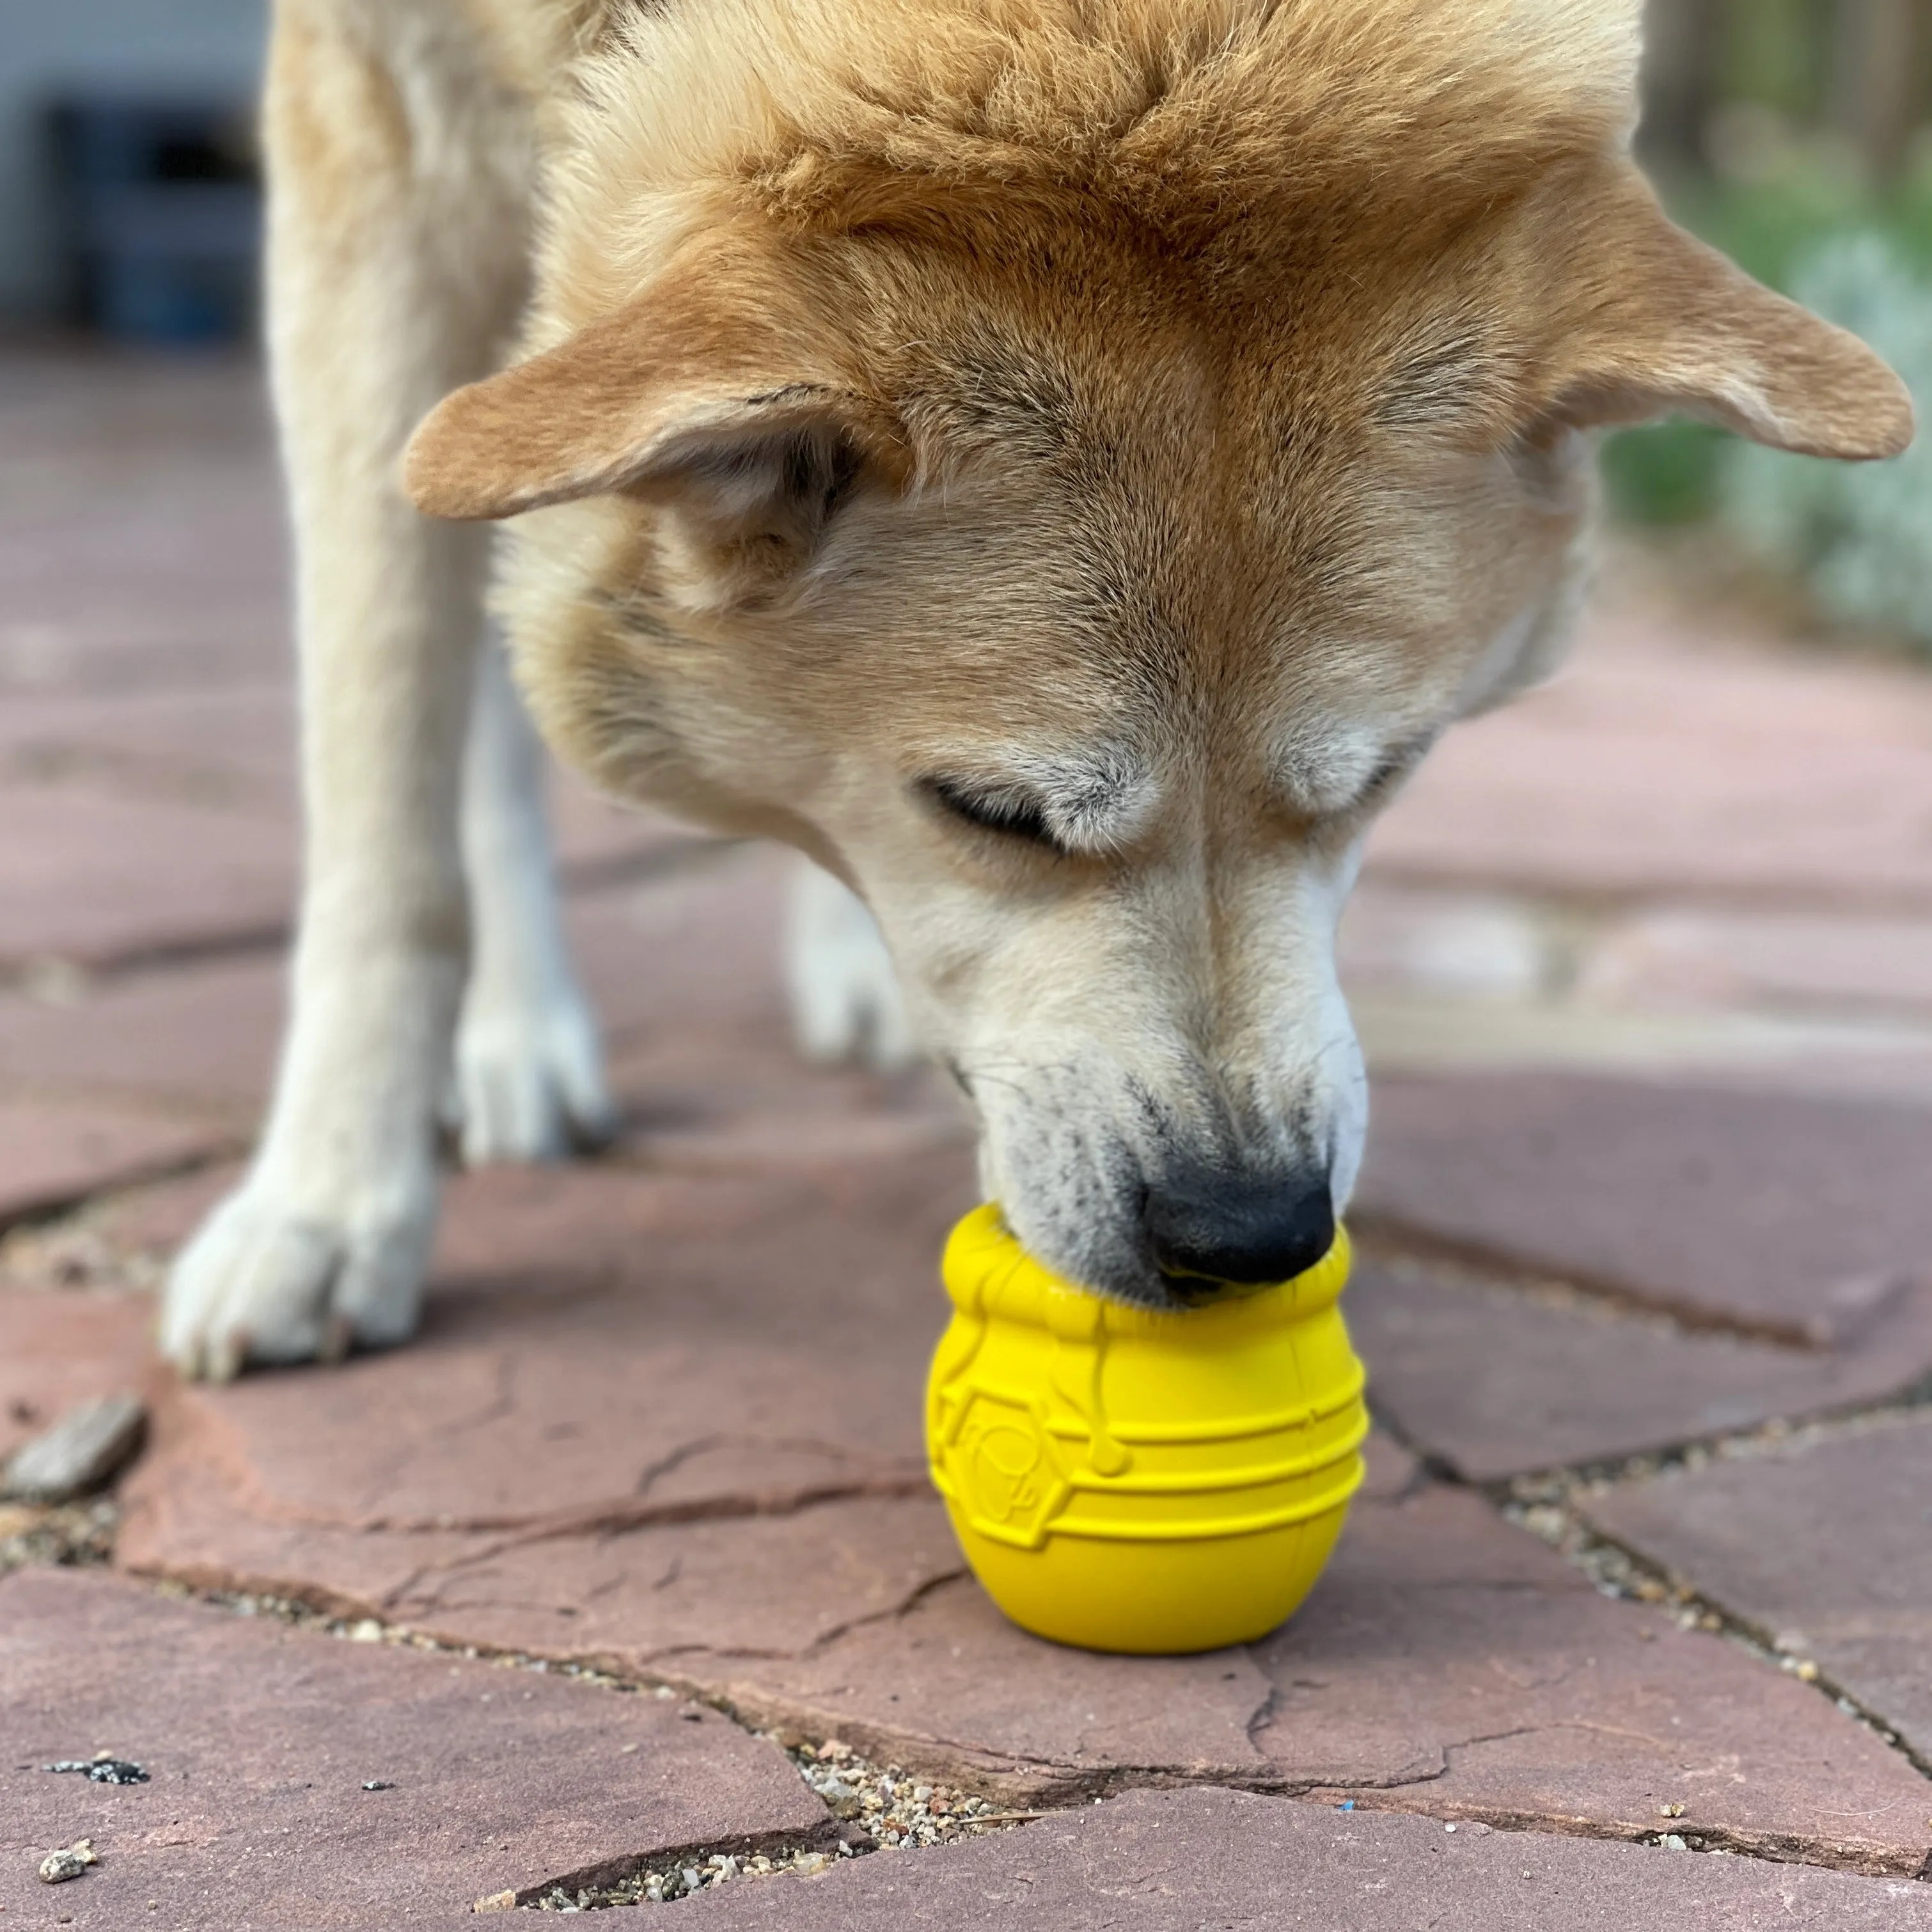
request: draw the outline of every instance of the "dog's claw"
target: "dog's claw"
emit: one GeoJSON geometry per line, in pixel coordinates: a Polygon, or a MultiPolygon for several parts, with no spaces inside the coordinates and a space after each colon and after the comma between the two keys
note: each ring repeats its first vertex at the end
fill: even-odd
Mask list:
{"type": "Polygon", "coordinates": [[[349,1191],[333,1212],[324,1199],[292,1200],[274,1178],[259,1174],[218,1208],[176,1261],[168,1284],[161,1326],[161,1347],[185,1377],[220,1383],[233,1380],[251,1362],[285,1364],[340,1359],[357,1342],[381,1346],[403,1340],[414,1328],[434,1228],[436,1192],[435,1172],[426,1158],[407,1183],[349,1191]]]}

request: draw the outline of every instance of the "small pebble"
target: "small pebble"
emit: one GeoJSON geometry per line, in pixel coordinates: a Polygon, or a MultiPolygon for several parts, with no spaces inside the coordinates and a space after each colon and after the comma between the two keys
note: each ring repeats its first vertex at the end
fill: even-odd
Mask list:
{"type": "Polygon", "coordinates": [[[86,1868],[99,1862],[89,1839],[83,1838],[70,1846],[57,1850],[43,1859],[38,1870],[41,1882],[51,1885],[64,1882],[79,1877],[86,1868]]]}
{"type": "Polygon", "coordinates": [[[115,1475],[140,1448],[146,1425],[146,1406],[132,1394],[94,1398],[68,1409],[53,1425],[22,1446],[6,1464],[0,1491],[25,1501],[41,1504],[65,1503],[100,1487],[115,1475]]]}

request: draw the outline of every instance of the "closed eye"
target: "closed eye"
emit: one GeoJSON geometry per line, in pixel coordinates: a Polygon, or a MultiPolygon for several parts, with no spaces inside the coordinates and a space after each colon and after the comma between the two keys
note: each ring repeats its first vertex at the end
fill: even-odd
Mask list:
{"type": "Polygon", "coordinates": [[[1064,856],[1066,849],[1054,831],[1040,801],[1021,790],[982,789],[962,781],[944,776],[931,776],[919,780],[917,789],[950,816],[986,831],[1030,842],[1064,856]]]}
{"type": "Polygon", "coordinates": [[[1408,777],[1433,744],[1434,736],[1431,734],[1410,742],[1394,750],[1378,764],[1359,790],[1348,809],[1356,812],[1379,803],[1385,795],[1408,777]]]}

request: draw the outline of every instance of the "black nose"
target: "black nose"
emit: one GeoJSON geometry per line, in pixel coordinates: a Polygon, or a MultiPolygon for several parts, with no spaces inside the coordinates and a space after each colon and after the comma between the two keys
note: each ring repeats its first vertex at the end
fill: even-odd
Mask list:
{"type": "Polygon", "coordinates": [[[1174,1295],[1190,1303],[1213,1300],[1234,1287],[1269,1286],[1287,1281],[1314,1266],[1328,1254],[1335,1239],[1335,1221],[1328,1174],[1303,1173],[1292,1176],[1215,1175],[1150,1192],[1144,1220],[1153,1258],[1174,1295]]]}

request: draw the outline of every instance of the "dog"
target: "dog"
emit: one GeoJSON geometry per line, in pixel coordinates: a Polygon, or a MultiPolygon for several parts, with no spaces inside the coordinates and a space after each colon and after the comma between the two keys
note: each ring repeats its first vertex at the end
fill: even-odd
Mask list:
{"type": "Polygon", "coordinates": [[[278,0],[266,113],[272,366],[296,522],[308,835],[291,1028],[254,1168],[178,1259],[166,1298],[163,1346],[185,1372],[210,1376],[402,1341],[415,1324],[436,1211],[438,1112],[453,1080],[469,1159],[548,1157],[610,1131],[594,1026],[566,957],[543,842],[537,750],[484,620],[492,523],[508,520],[494,596],[515,679],[548,740],[598,787],[725,832],[782,840],[820,871],[802,976],[820,1044],[898,1029],[896,972],[912,1029],[977,1110],[983,1185],[1032,1252],[1105,1295],[1168,1308],[1294,1275],[1328,1247],[1365,1134],[1364,1073],[1334,969],[1335,928],[1372,820],[1444,728],[1540,680],[1563,652],[1586,575],[1595,431],[1680,411],[1785,449],[1850,460],[1894,454],[1912,434],[1903,388],[1862,344],[1760,286],[1668,221],[1632,161],[1640,0],[278,0]]]}

